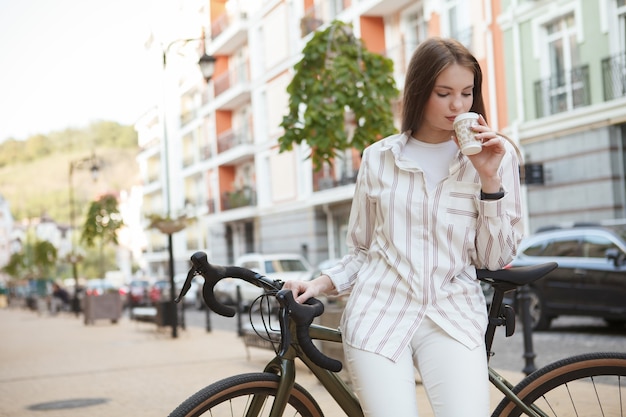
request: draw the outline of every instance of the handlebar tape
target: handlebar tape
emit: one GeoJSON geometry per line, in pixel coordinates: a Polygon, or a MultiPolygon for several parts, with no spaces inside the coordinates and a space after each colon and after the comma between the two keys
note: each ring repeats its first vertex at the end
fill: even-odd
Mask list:
{"type": "Polygon", "coordinates": [[[254,285],[259,286],[259,274],[245,268],[233,266],[226,267],[211,265],[208,261],[206,253],[202,252],[196,252],[191,257],[192,263],[197,271],[203,276],[205,280],[202,291],[203,297],[208,307],[213,311],[223,316],[232,317],[237,313],[234,308],[219,303],[215,297],[214,290],[215,285],[222,279],[228,277],[240,278],[254,285]]]}
{"type": "Polygon", "coordinates": [[[342,362],[327,356],[317,349],[312,340],[309,333],[309,328],[314,318],[321,315],[324,311],[324,305],[318,300],[314,298],[308,299],[304,304],[300,304],[295,301],[290,290],[280,290],[276,297],[283,299],[288,307],[290,315],[296,324],[296,336],[301,348],[308,357],[316,364],[333,372],[338,372],[342,370],[342,362]]]}

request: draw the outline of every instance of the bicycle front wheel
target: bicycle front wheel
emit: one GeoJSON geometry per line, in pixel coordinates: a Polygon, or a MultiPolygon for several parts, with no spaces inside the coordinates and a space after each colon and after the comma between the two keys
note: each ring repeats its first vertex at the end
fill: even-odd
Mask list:
{"type": "MultiPolygon", "coordinates": [[[[532,404],[542,411],[544,415],[556,417],[571,416],[626,416],[626,353],[592,353],[567,358],[546,366],[524,378],[512,391],[526,404],[532,404]]],[[[492,415],[494,417],[517,417],[525,414],[513,403],[505,397],[500,403],[492,415]]]]}
{"type": "MultiPolygon", "coordinates": [[[[251,373],[229,377],[208,386],[194,394],[180,405],[171,413],[169,417],[191,417],[202,416],[223,417],[246,416],[268,416],[275,399],[280,379],[278,375],[270,373],[251,373]]],[[[284,414],[286,416],[323,417],[323,413],[314,398],[303,387],[296,383],[291,391],[284,414]]]]}

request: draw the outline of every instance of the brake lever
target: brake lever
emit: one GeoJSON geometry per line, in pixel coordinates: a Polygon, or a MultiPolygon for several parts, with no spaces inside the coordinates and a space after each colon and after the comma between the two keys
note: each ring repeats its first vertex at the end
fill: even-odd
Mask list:
{"type": "Polygon", "coordinates": [[[183,298],[189,290],[191,287],[191,283],[193,279],[197,273],[196,269],[192,267],[188,272],[187,277],[181,290],[180,294],[176,297],[174,301],[175,303],[179,303],[183,298]]]}

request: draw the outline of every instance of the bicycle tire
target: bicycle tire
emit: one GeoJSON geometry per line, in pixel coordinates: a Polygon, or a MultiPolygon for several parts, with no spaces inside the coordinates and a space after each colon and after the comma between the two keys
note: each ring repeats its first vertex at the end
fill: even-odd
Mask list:
{"type": "MultiPolygon", "coordinates": [[[[194,394],[177,407],[170,415],[170,417],[194,417],[203,416],[222,417],[247,416],[247,410],[253,395],[266,395],[262,408],[256,416],[260,417],[269,415],[277,390],[280,379],[278,375],[270,373],[249,373],[229,377],[214,383],[206,387],[194,394]]],[[[314,398],[299,384],[295,383],[292,389],[284,415],[310,417],[323,417],[323,413],[314,398]]]]}
{"type": "MultiPolygon", "coordinates": [[[[559,417],[564,415],[587,416],[626,416],[626,353],[601,352],[579,355],[563,359],[546,366],[529,375],[513,388],[513,392],[526,404],[534,404],[549,416],[559,417]]],[[[520,409],[507,398],[503,398],[493,413],[491,417],[516,417],[524,415],[520,409]]]]}

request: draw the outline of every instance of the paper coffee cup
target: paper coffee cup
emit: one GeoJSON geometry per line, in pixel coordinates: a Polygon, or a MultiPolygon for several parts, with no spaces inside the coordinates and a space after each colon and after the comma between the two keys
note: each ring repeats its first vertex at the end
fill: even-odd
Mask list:
{"type": "Polygon", "coordinates": [[[478,124],[478,114],[473,112],[459,114],[455,119],[453,125],[460,148],[461,152],[466,155],[473,155],[482,151],[482,143],[475,138],[476,133],[471,128],[471,126],[478,124]]]}

